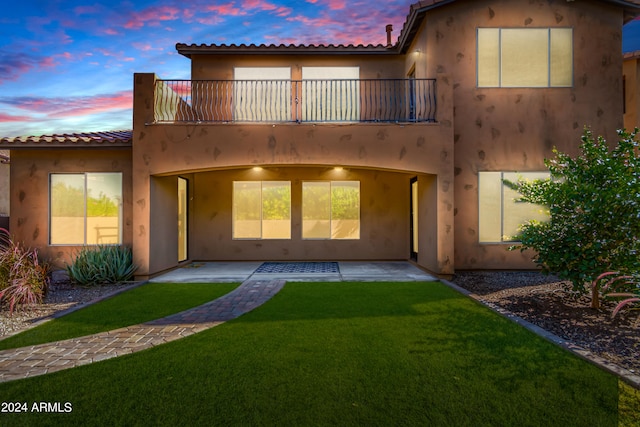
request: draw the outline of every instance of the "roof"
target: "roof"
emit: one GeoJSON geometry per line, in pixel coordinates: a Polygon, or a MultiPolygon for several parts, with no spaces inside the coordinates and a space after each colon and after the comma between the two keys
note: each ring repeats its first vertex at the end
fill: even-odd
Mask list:
{"type": "Polygon", "coordinates": [[[334,45],[286,45],[282,44],[278,45],[273,44],[267,45],[263,44],[259,45],[252,44],[248,45],[243,44],[239,45],[191,44],[176,43],[176,49],[180,54],[189,58],[194,54],[206,54],[210,53],[223,54],[260,54],[264,55],[273,54],[299,54],[308,55],[329,54],[334,55],[346,54],[350,55],[357,54],[393,54],[398,53],[393,49],[381,44],[377,45],[334,45]]]}
{"type": "Polygon", "coordinates": [[[36,148],[44,148],[63,147],[72,148],[77,147],[88,148],[92,147],[96,148],[109,147],[130,147],[132,142],[132,130],[120,130],[118,131],[79,133],[54,135],[31,136],[7,138],[0,138],[0,147],[7,149],[36,148]]]}
{"type": "MultiPolygon", "coordinates": [[[[188,58],[200,54],[239,54],[243,55],[252,54],[268,55],[273,54],[290,54],[313,55],[325,54],[329,55],[352,54],[391,54],[406,53],[415,35],[419,31],[426,13],[430,10],[459,0],[424,0],[412,4],[396,44],[390,47],[382,44],[376,45],[323,45],[286,45],[282,44],[240,45],[192,44],[176,43],[176,49],[178,53],[188,58]]],[[[625,23],[640,15],[640,0],[601,0],[616,5],[623,9],[625,23]]]]}

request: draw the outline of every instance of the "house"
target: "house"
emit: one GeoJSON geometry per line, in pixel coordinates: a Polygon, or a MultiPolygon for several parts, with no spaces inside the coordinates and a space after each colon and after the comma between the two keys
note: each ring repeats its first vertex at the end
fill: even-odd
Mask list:
{"type": "Polygon", "coordinates": [[[177,52],[191,60],[191,81],[163,80],[150,73],[134,74],[133,133],[0,140],[0,148],[11,150],[11,227],[15,236],[61,262],[81,244],[120,243],[132,246],[140,277],[152,275],[192,260],[414,260],[420,267],[445,276],[459,269],[532,269],[531,254],[506,251],[520,222],[539,214],[540,208],[515,202],[502,180],[545,176],[543,158],[552,156],[552,148],[576,154],[584,125],[610,139],[623,124],[621,36],[623,24],[640,14],[640,1],[598,0],[427,0],[412,5],[395,44],[387,25],[388,45],[238,45],[176,44],[177,52]]]}

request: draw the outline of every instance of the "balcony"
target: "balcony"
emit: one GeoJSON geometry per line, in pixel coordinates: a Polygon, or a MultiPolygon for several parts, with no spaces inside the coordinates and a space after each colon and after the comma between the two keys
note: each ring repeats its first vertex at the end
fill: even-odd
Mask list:
{"type": "Polygon", "coordinates": [[[154,122],[160,124],[211,123],[411,123],[436,122],[436,79],[356,79],[348,80],[155,80],[154,122]]]}

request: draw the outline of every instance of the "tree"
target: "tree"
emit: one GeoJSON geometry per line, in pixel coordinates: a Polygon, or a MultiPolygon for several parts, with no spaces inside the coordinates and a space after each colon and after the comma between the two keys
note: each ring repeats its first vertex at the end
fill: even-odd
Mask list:
{"type": "Polygon", "coordinates": [[[506,182],[506,185],[518,191],[522,196],[520,200],[543,205],[549,208],[549,221],[531,221],[522,225],[519,237],[520,244],[509,249],[534,249],[536,253],[534,260],[545,273],[554,273],[564,280],[570,280],[576,290],[586,291],[585,284],[591,282],[604,271],[616,271],[627,274],[640,273],[640,168],[639,145],[635,138],[638,128],[632,133],[618,130],[619,142],[610,150],[602,136],[595,139],[589,130],[585,129],[580,147],[581,154],[573,158],[554,149],[555,158],[544,160],[551,176],[549,180],[506,182]]]}

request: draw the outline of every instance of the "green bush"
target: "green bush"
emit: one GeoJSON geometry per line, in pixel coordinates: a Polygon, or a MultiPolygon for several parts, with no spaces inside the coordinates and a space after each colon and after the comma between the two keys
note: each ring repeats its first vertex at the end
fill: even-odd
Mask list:
{"type": "Polygon", "coordinates": [[[518,239],[522,243],[509,249],[534,249],[537,253],[534,260],[546,273],[552,272],[565,280],[570,280],[576,290],[586,292],[588,287],[584,285],[591,282],[603,271],[616,271],[622,274],[640,273],[640,158],[637,154],[640,145],[635,139],[638,128],[632,133],[619,131],[619,142],[610,149],[603,137],[594,139],[591,132],[585,129],[580,148],[581,154],[574,158],[554,150],[555,158],[544,162],[551,172],[551,179],[532,182],[505,182],[508,186],[520,192],[522,201],[545,205],[549,210],[550,218],[547,222],[531,221],[522,225],[518,239]]]}
{"type": "Polygon", "coordinates": [[[0,228],[0,303],[8,303],[10,312],[19,309],[23,309],[34,304],[41,303],[49,284],[49,268],[47,264],[39,261],[37,250],[28,248],[13,240],[7,230],[0,228]]]}
{"type": "Polygon", "coordinates": [[[133,264],[131,249],[121,246],[99,245],[94,247],[85,247],[79,251],[71,265],[67,265],[67,271],[71,280],[76,283],[82,285],[90,285],[123,282],[131,279],[137,267],[133,264]]]}

